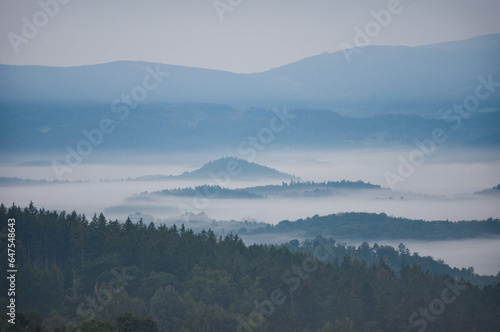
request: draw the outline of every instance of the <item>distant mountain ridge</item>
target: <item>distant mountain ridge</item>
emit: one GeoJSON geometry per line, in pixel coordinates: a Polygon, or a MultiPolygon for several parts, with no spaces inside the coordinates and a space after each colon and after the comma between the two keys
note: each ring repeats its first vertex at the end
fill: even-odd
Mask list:
{"type": "MultiPolygon", "coordinates": [[[[53,152],[60,163],[64,163],[68,148],[75,150],[82,141],[91,143],[88,133],[98,131],[101,119],[110,119],[116,128],[111,134],[103,134],[101,143],[93,149],[97,154],[112,151],[146,151],[168,153],[182,152],[225,151],[249,159],[257,152],[257,147],[251,145],[248,138],[253,137],[258,140],[258,133],[268,127],[277,114],[267,109],[240,109],[223,105],[207,104],[164,104],[142,105],[131,111],[127,119],[120,121],[120,114],[113,113],[108,104],[82,104],[69,102],[60,104],[47,103],[35,104],[31,103],[5,104],[0,103],[0,129],[2,140],[0,151],[8,154],[53,152]]],[[[443,145],[476,147],[495,146],[500,145],[500,112],[477,112],[462,120],[461,130],[454,130],[455,122],[412,115],[391,114],[362,118],[343,116],[335,112],[324,110],[289,109],[288,113],[293,117],[280,133],[276,132],[265,146],[268,151],[285,149],[289,150],[345,148],[367,148],[408,146],[415,147],[415,140],[427,140],[435,128],[443,128],[448,138],[443,145]]],[[[30,164],[50,165],[52,161],[32,160],[30,164]]]]}
{"type": "MultiPolygon", "coordinates": [[[[147,75],[161,76],[159,85],[147,93],[144,103],[159,102],[181,102],[225,103],[234,106],[254,106],[267,107],[281,105],[308,108],[324,108],[359,115],[383,114],[389,112],[434,113],[474,93],[478,75],[492,75],[495,81],[500,81],[500,33],[460,41],[413,47],[373,46],[365,47],[352,56],[352,62],[348,63],[342,51],[317,55],[265,72],[250,74],[237,74],[221,71],[153,63],[125,61],[94,65],[62,68],[56,67],[0,65],[0,102],[41,102],[91,101],[111,103],[124,94],[130,94],[134,87],[141,85],[147,75]]],[[[496,94],[482,102],[481,107],[499,106],[500,96],[496,94]]]]}

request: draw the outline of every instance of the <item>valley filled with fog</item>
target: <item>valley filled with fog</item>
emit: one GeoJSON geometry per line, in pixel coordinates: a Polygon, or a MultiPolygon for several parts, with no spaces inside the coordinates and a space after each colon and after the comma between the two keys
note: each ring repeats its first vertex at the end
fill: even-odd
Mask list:
{"type": "MultiPolygon", "coordinates": [[[[194,187],[207,184],[233,189],[270,185],[280,185],[286,181],[274,179],[243,179],[238,176],[191,179],[168,178],[145,180],[135,179],[148,175],[177,175],[200,168],[204,164],[221,156],[223,152],[212,157],[208,154],[146,155],[128,161],[126,156],[116,157],[97,156],[92,162],[76,167],[65,182],[54,183],[54,170],[39,156],[10,157],[0,167],[1,173],[6,177],[50,181],[33,183],[2,184],[0,199],[6,206],[13,204],[27,206],[32,200],[37,207],[52,210],[83,213],[88,217],[103,212],[108,219],[123,221],[128,217],[139,213],[145,216],[145,222],[153,221],[157,224],[168,222],[179,224],[184,223],[187,214],[203,216],[207,221],[206,228],[210,227],[209,221],[252,221],[276,224],[283,220],[292,221],[317,215],[326,215],[344,212],[362,212],[385,213],[390,216],[428,220],[484,220],[490,218],[500,218],[499,193],[476,194],[500,184],[500,154],[495,150],[438,150],[426,159],[405,182],[397,184],[393,190],[389,189],[383,173],[390,171],[397,173],[398,156],[408,156],[412,149],[357,149],[359,150],[273,152],[264,151],[256,156],[255,162],[295,176],[302,181],[359,181],[379,185],[381,189],[359,190],[341,190],[332,195],[314,197],[274,196],[259,198],[220,198],[217,194],[193,197],[152,195],[163,190],[194,187]]],[[[477,273],[494,274],[500,270],[499,238],[486,240],[480,239],[432,242],[409,240],[404,242],[412,251],[442,259],[451,266],[464,267],[474,266],[477,273]]],[[[246,243],[284,243],[301,236],[242,236],[246,243]]],[[[337,239],[358,245],[356,239],[337,239]]],[[[401,241],[386,242],[379,242],[397,246],[401,241]]]]}
{"type": "MultiPolygon", "coordinates": [[[[191,199],[166,198],[142,207],[138,200],[134,203],[138,213],[154,208],[153,216],[158,219],[179,215],[177,205],[183,203],[193,206],[193,211],[206,212],[211,218],[222,220],[251,218],[269,223],[275,223],[285,219],[293,220],[313,215],[351,211],[384,212],[390,215],[427,220],[468,220],[500,217],[499,197],[494,195],[475,195],[473,194],[500,184],[500,153],[494,149],[487,151],[466,150],[452,151],[437,151],[402,182],[395,184],[394,190],[378,193],[354,192],[335,196],[296,200],[292,198],[277,198],[261,200],[243,200],[210,198],[210,203],[204,209],[196,209],[191,199]]],[[[267,179],[243,179],[237,176],[185,180],[176,178],[156,180],[126,180],[148,175],[176,175],[199,168],[205,163],[220,156],[210,157],[204,154],[182,155],[169,154],[160,156],[143,156],[131,161],[100,157],[96,162],[78,166],[68,177],[67,182],[59,183],[11,185],[3,183],[0,200],[6,204],[27,205],[31,199],[37,206],[60,210],[76,209],[87,214],[103,212],[107,209],[123,205],[126,199],[143,192],[190,187],[207,184],[233,188],[240,188],[271,184],[281,184],[283,180],[267,179]]],[[[294,175],[302,181],[322,181],[359,180],[389,189],[384,173],[388,171],[398,175],[399,156],[407,156],[412,150],[361,150],[325,151],[263,152],[256,157],[254,162],[294,175]]],[[[0,170],[3,176],[23,179],[54,180],[55,176],[51,166],[25,166],[18,160],[30,160],[29,156],[10,158],[10,163],[0,165],[0,170]]],[[[127,216],[110,210],[109,217],[123,220],[127,216]]]]}
{"type": "Polygon", "coordinates": [[[4,36],[0,60],[0,250],[7,277],[0,278],[1,331],[98,331],[102,332],[235,331],[379,332],[384,331],[496,331],[500,325],[500,78],[500,3],[491,0],[471,1],[260,1],[79,1],[13,1],[0,5],[0,29],[4,36]]]}

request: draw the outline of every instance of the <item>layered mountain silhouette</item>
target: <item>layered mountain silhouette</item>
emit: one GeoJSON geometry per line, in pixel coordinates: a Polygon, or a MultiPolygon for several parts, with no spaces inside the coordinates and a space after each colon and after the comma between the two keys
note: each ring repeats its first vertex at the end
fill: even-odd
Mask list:
{"type": "MultiPolygon", "coordinates": [[[[461,41],[414,47],[370,46],[358,49],[350,58],[348,62],[343,51],[322,54],[264,72],[252,74],[238,74],[222,71],[153,63],[124,61],[95,65],[62,68],[58,67],[0,65],[0,101],[60,101],[93,101],[110,103],[124,94],[130,94],[133,88],[143,84],[144,77],[153,71],[162,77],[160,84],[150,91],[143,102],[179,102],[225,103],[234,106],[260,106],[264,107],[280,105],[311,108],[321,107],[361,115],[368,115],[399,111],[418,113],[435,111],[474,93],[478,76],[486,77],[491,74],[496,81],[500,81],[500,33],[461,41]]],[[[482,103],[482,108],[498,104],[500,94],[495,94],[482,103]]],[[[150,86],[156,81],[149,81],[150,86]]]]}
{"type": "MultiPolygon", "coordinates": [[[[0,104],[0,127],[4,143],[0,147],[0,151],[8,153],[54,152],[59,163],[64,163],[69,150],[76,154],[81,144],[91,144],[96,155],[113,151],[142,151],[172,153],[183,151],[199,151],[216,150],[250,160],[260,149],[273,150],[315,149],[334,148],[415,146],[415,140],[422,141],[428,139],[435,128],[443,128],[448,138],[443,145],[476,147],[497,146],[500,142],[500,112],[474,112],[466,119],[461,119],[463,131],[455,129],[456,121],[452,122],[415,115],[388,114],[361,118],[344,116],[329,110],[293,109],[287,111],[292,118],[283,123],[272,110],[260,109],[245,109],[213,104],[168,104],[142,105],[130,111],[129,116],[121,121],[119,113],[113,113],[109,104],[67,103],[24,103],[4,105],[0,104]],[[100,126],[103,121],[111,121],[113,130],[105,133],[100,126]],[[271,125],[277,125],[278,131],[271,131],[271,125]]],[[[30,160],[29,165],[51,165],[51,160],[30,160]]]]}

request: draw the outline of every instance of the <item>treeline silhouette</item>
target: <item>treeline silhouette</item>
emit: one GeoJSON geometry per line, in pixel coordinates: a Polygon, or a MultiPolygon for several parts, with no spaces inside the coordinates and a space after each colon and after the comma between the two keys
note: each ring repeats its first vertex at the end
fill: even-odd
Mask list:
{"type": "MultiPolygon", "coordinates": [[[[101,214],[88,220],[84,215],[38,209],[31,204],[25,208],[0,206],[1,233],[7,233],[7,219],[16,219],[17,325],[7,323],[8,316],[2,315],[0,326],[3,331],[61,331],[78,326],[83,331],[318,331],[409,331],[426,327],[428,331],[493,331],[500,326],[500,285],[479,288],[468,282],[452,280],[449,276],[433,275],[416,266],[402,265],[397,274],[383,260],[369,264],[349,256],[328,263],[331,248],[324,239],[318,238],[308,244],[317,258],[298,251],[293,253],[285,246],[245,245],[237,235],[217,236],[210,230],[196,233],[183,227],[146,225],[141,222],[133,223],[129,219],[124,223],[108,220],[101,214]]],[[[6,308],[8,281],[3,277],[0,282],[2,288],[0,305],[6,308]]],[[[7,257],[5,244],[1,246],[2,257],[7,257]]]]}

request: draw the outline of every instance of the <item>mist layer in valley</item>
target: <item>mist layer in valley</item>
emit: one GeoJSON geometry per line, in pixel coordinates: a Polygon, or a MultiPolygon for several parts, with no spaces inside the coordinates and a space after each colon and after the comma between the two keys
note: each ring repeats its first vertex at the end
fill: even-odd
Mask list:
{"type": "MultiPolygon", "coordinates": [[[[270,196],[265,199],[222,199],[213,195],[199,202],[190,197],[166,196],[148,200],[132,199],[141,193],[206,185],[219,185],[231,189],[288,183],[291,178],[243,178],[239,176],[223,176],[214,171],[214,177],[186,179],[176,177],[145,181],[133,180],[149,175],[179,175],[187,171],[195,171],[211,160],[216,160],[220,155],[214,154],[215,158],[206,154],[192,155],[143,155],[130,160],[126,158],[101,158],[95,163],[83,164],[74,170],[66,183],[35,183],[15,184],[3,183],[0,200],[6,204],[28,205],[30,200],[45,208],[61,210],[78,210],[87,214],[106,212],[110,218],[123,220],[132,212],[150,213],[156,219],[178,216],[184,212],[205,213],[211,218],[219,220],[239,220],[247,218],[274,224],[285,219],[293,220],[310,216],[353,211],[373,212],[409,218],[432,220],[459,220],[495,218],[500,217],[499,197],[495,195],[474,195],[474,193],[500,184],[500,156],[497,150],[438,150],[421,165],[415,168],[414,173],[390,189],[385,176],[388,171],[398,176],[399,158],[408,156],[412,150],[373,150],[327,151],[296,151],[288,153],[264,151],[253,161],[259,164],[271,167],[303,181],[361,181],[381,186],[381,190],[342,190],[337,195],[308,197],[290,197],[270,196]]],[[[0,168],[3,177],[54,180],[52,166],[32,166],[29,155],[3,162],[0,168]]]]}
{"type": "MultiPolygon", "coordinates": [[[[500,196],[495,192],[477,193],[500,184],[500,153],[494,149],[485,150],[469,149],[442,149],[429,156],[413,173],[390,189],[385,176],[388,171],[399,175],[400,157],[408,158],[413,149],[364,149],[278,152],[270,150],[257,154],[253,162],[279,171],[280,176],[256,177],[222,176],[219,169],[211,169],[214,176],[188,177],[182,175],[199,173],[204,166],[225,156],[230,156],[231,152],[184,154],[138,154],[132,159],[115,152],[108,156],[96,154],[90,162],[80,165],[62,182],[52,182],[55,178],[51,164],[43,162],[44,158],[50,160],[50,156],[34,155],[13,156],[4,160],[0,168],[3,178],[0,194],[0,201],[7,205],[15,204],[25,206],[32,200],[37,207],[51,210],[84,213],[89,217],[102,211],[108,219],[123,221],[128,218],[161,224],[181,224],[200,229],[217,228],[213,223],[220,222],[219,233],[226,233],[240,229],[242,225],[230,222],[250,222],[276,224],[283,220],[295,220],[316,215],[328,215],[343,212],[361,212],[384,213],[390,216],[428,220],[484,220],[490,218],[500,218],[500,196]],[[261,197],[246,198],[218,196],[214,190],[204,195],[162,195],[157,193],[206,185],[223,187],[229,190],[239,190],[274,185],[278,188],[298,181],[319,183],[328,182],[340,183],[344,180],[355,183],[359,181],[374,186],[369,189],[335,188],[328,192],[321,188],[295,194],[271,194],[266,190],[258,192],[261,197]],[[5,181],[15,177],[20,181],[5,181]],[[31,179],[39,181],[23,181],[18,179],[31,179]]],[[[451,242],[407,242],[410,250],[441,259],[453,266],[466,267],[473,266],[479,274],[495,274],[500,269],[498,251],[500,240],[492,239],[487,241],[470,239],[451,242]]],[[[296,238],[304,241],[300,234],[243,236],[246,243],[284,243],[296,238]]],[[[352,239],[337,239],[357,244],[360,240],[352,239]]],[[[387,242],[394,244],[403,240],[387,242]]]]}

